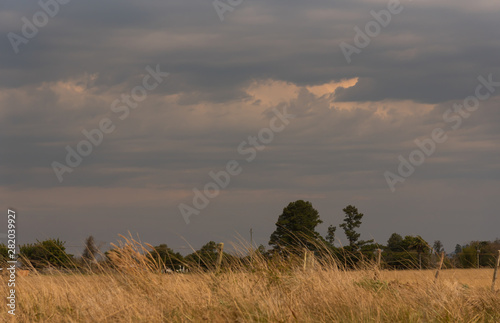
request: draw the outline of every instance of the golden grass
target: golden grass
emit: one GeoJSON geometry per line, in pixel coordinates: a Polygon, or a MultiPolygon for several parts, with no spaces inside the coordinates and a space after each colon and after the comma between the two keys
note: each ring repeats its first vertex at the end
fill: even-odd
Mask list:
{"type": "MultiPolygon", "coordinates": [[[[374,280],[374,272],[369,270],[351,271],[336,270],[335,266],[322,265],[303,271],[300,265],[290,267],[270,265],[262,260],[257,260],[252,267],[236,266],[224,269],[221,273],[207,272],[198,272],[186,274],[157,274],[137,266],[125,266],[126,257],[122,257],[122,270],[89,275],[79,274],[32,275],[17,278],[17,313],[16,318],[18,322],[500,322],[500,292],[490,292],[492,269],[468,270],[442,270],[438,283],[434,283],[434,270],[383,271],[374,280]]],[[[5,322],[13,321],[3,304],[0,319],[5,322]]],[[[4,277],[1,289],[4,296],[8,293],[4,277]]]]}

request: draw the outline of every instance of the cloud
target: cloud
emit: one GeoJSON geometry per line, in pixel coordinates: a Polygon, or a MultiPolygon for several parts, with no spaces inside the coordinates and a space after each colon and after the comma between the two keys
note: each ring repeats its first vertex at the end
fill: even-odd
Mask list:
{"type": "MultiPolygon", "coordinates": [[[[145,5],[129,1],[89,2],[84,3],[74,2],[62,8],[60,13],[16,56],[5,38],[2,44],[0,86],[6,87],[65,79],[88,73],[101,75],[98,83],[108,86],[124,83],[131,85],[146,63],[157,62],[174,75],[177,82],[162,90],[172,94],[182,94],[181,102],[187,104],[199,101],[218,102],[242,99],[246,97],[242,89],[256,79],[270,79],[310,86],[359,77],[360,81],[356,87],[338,94],[338,101],[368,101],[392,99],[435,103],[459,98],[471,85],[479,74],[500,72],[494,63],[499,44],[493,41],[498,25],[497,17],[498,5],[486,0],[474,5],[474,10],[465,2],[448,1],[435,4],[407,3],[402,13],[393,17],[393,21],[350,65],[346,64],[339,47],[341,41],[353,41],[355,25],[362,26],[371,19],[370,10],[380,10],[386,7],[386,1],[370,2],[357,1],[339,4],[323,1],[311,1],[306,4],[256,1],[238,7],[224,23],[220,23],[211,5],[201,1],[187,3],[180,1],[159,2],[152,1],[145,5]]],[[[11,7],[10,16],[29,16],[38,8],[33,5],[28,7],[11,7]]],[[[10,17],[6,31],[16,27],[10,17]]]]}
{"type": "MultiPolygon", "coordinates": [[[[482,234],[481,238],[495,238],[490,214],[485,216],[470,235],[466,235],[473,206],[485,214],[499,211],[490,199],[498,184],[499,98],[495,95],[475,112],[404,185],[398,195],[391,195],[382,173],[397,167],[397,156],[415,149],[414,139],[428,136],[436,126],[443,126],[442,113],[474,92],[478,76],[492,74],[499,80],[497,29],[500,5],[493,1],[424,1],[404,3],[405,9],[348,65],[338,47],[341,41],[353,42],[354,26],[364,26],[372,17],[369,11],[385,9],[387,1],[253,1],[245,1],[221,23],[209,1],[98,1],[72,1],[15,55],[6,36],[0,43],[0,117],[2,156],[0,184],[3,193],[38,225],[27,229],[32,235],[51,228],[37,217],[65,222],[56,228],[71,229],[72,220],[91,230],[82,218],[87,213],[102,219],[105,227],[101,232],[108,239],[120,229],[137,227],[146,234],[147,226],[135,218],[137,210],[147,210],[147,221],[159,221],[201,243],[210,238],[207,229],[223,240],[235,230],[246,232],[249,226],[259,227],[263,243],[281,208],[293,199],[310,198],[328,220],[339,222],[339,210],[352,200],[373,216],[365,233],[385,237],[397,230],[418,234],[429,229],[425,221],[433,220],[442,231],[456,221],[460,234],[433,232],[427,238],[451,241],[482,234]],[[237,152],[238,144],[267,125],[271,108],[287,106],[297,117],[231,184],[189,229],[178,226],[184,225],[175,205],[189,198],[191,190],[209,181],[208,171],[221,169],[230,159],[242,159],[237,152]],[[54,160],[64,162],[66,145],[74,146],[83,139],[82,130],[95,128],[103,117],[112,118],[118,128],[60,184],[50,166],[54,160]],[[158,64],[171,75],[122,121],[109,109],[112,101],[127,93],[143,79],[145,66],[158,64]],[[123,221],[115,231],[111,221],[123,221]]],[[[0,13],[0,33],[21,32],[22,16],[31,17],[40,7],[35,3],[11,2],[0,13]]],[[[162,239],[162,229],[154,228],[154,239],[162,239]]]]}

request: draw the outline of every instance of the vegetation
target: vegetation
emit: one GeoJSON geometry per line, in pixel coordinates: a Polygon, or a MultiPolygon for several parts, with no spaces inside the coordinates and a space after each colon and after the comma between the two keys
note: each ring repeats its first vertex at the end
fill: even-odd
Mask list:
{"type": "Polygon", "coordinates": [[[361,220],[365,214],[359,213],[357,207],[349,205],[342,210],[345,214],[344,223],[340,224],[340,226],[344,231],[348,241],[349,241],[349,246],[351,251],[354,251],[367,244],[373,242],[373,240],[367,241],[358,241],[360,237],[360,234],[356,232],[356,229],[359,228],[362,223],[361,220]]]}
{"type": "Polygon", "coordinates": [[[172,271],[179,270],[183,264],[183,258],[181,254],[175,252],[171,249],[165,244],[161,244],[158,246],[154,247],[150,254],[151,260],[157,262],[159,266],[172,271]]]}
{"type": "Polygon", "coordinates": [[[496,239],[495,241],[473,241],[463,246],[457,245],[455,254],[453,258],[454,263],[457,268],[468,268],[487,267],[491,267],[495,264],[497,255],[498,255],[498,250],[500,250],[500,239],[496,239]]]}
{"type": "Polygon", "coordinates": [[[276,229],[271,235],[269,243],[273,248],[274,251],[280,252],[286,249],[290,250],[305,247],[309,249],[313,249],[321,238],[319,233],[315,230],[317,225],[323,222],[320,218],[317,210],[313,208],[311,203],[300,200],[291,203],[283,209],[283,213],[279,217],[276,223],[276,229]]]}
{"type": "MultiPolygon", "coordinates": [[[[191,254],[186,257],[184,262],[190,267],[192,267],[206,270],[210,270],[215,269],[216,265],[216,261],[218,256],[218,246],[214,241],[210,241],[198,250],[191,254]]],[[[232,258],[232,256],[226,253],[223,253],[226,259],[232,258]]]]}
{"type": "Polygon", "coordinates": [[[9,258],[7,245],[3,244],[0,244],[0,266],[5,267],[5,264],[10,260],[9,258]]]}
{"type": "Polygon", "coordinates": [[[58,239],[48,239],[43,241],[38,241],[33,244],[27,244],[20,246],[20,261],[27,267],[41,268],[50,267],[55,267],[57,268],[70,266],[73,262],[73,256],[66,253],[65,242],[58,239]]]}
{"type": "Polygon", "coordinates": [[[326,240],[330,245],[332,247],[334,246],[336,239],[335,241],[335,236],[337,227],[330,225],[328,228],[327,233],[326,240]]]}
{"type": "MultiPolygon", "coordinates": [[[[19,307],[15,318],[11,318],[5,311],[0,312],[0,320],[7,322],[88,322],[92,321],[115,322],[401,322],[500,322],[500,294],[489,291],[492,270],[481,269],[444,271],[435,284],[433,271],[381,271],[376,277],[371,269],[353,271],[344,269],[333,257],[324,257],[304,271],[301,257],[274,258],[270,260],[257,255],[249,262],[241,261],[227,264],[222,272],[195,270],[187,274],[159,274],[157,264],[151,262],[146,251],[152,248],[131,239],[124,239],[109,256],[118,264],[114,269],[103,267],[99,274],[85,275],[62,272],[51,275],[34,275],[18,278],[16,295],[19,307]]],[[[1,292],[7,294],[7,285],[2,283],[1,292]]],[[[247,251],[242,249],[241,256],[247,251]]]]}
{"type": "MultiPolygon", "coordinates": [[[[341,226],[350,245],[343,247],[335,247],[337,226],[329,225],[325,239],[315,229],[322,221],[310,202],[299,200],[288,205],[279,216],[269,242],[271,251],[261,245],[256,249],[244,247],[230,253],[222,252],[222,265],[215,270],[220,251],[218,244],[212,240],[184,258],[165,244],[154,246],[125,237],[102,256],[92,236],[88,237],[80,260],[66,253],[64,243],[57,238],[20,246],[22,265],[34,273],[28,277],[18,277],[16,295],[19,307],[16,317],[18,322],[85,322],[97,320],[107,322],[127,321],[148,322],[256,321],[261,322],[342,322],[363,321],[386,322],[426,322],[435,321],[458,322],[500,322],[500,293],[490,291],[492,271],[500,245],[500,241],[475,241],[463,246],[457,245],[455,252],[445,257],[444,268],[473,268],[480,267],[485,269],[459,269],[442,271],[438,280],[434,280],[438,253],[444,252],[442,242],[434,241],[433,248],[420,236],[391,234],[385,246],[361,239],[359,230],[364,215],[354,206],[350,205],[343,209],[345,217],[341,226]],[[377,249],[383,250],[381,268],[376,267],[377,249]],[[49,275],[43,275],[43,268],[57,268],[49,275]]],[[[0,244],[0,261],[7,259],[7,247],[0,244]]],[[[4,310],[0,315],[0,319],[6,322],[10,319],[4,310]]],[[[2,284],[3,293],[7,295],[7,284],[2,284]]]]}
{"type": "Polygon", "coordinates": [[[82,255],[82,259],[87,263],[92,263],[97,261],[97,257],[99,253],[99,250],[95,244],[95,241],[93,236],[91,235],[86,239],[85,244],[85,248],[82,255]]]}
{"type": "MultiPolygon", "coordinates": [[[[385,247],[370,240],[361,240],[361,235],[358,230],[362,224],[363,214],[353,205],[346,206],[343,210],[344,216],[343,223],[339,225],[343,230],[349,245],[344,247],[335,247],[337,226],[329,225],[325,239],[316,231],[317,225],[322,223],[319,213],[308,201],[299,200],[288,204],[278,218],[275,231],[271,234],[269,242],[271,251],[262,246],[252,252],[268,260],[277,255],[282,256],[292,254],[303,255],[305,249],[314,252],[316,257],[323,257],[326,249],[328,257],[333,257],[347,269],[361,269],[367,261],[375,261],[377,249],[382,249],[382,267],[388,269],[427,269],[434,268],[438,258],[437,254],[445,251],[440,240],[434,241],[433,248],[420,236],[404,236],[394,233],[390,236],[385,247]]],[[[64,243],[58,239],[50,239],[32,244],[21,246],[21,256],[25,266],[40,269],[48,267],[79,269],[83,267],[94,271],[100,252],[92,235],[86,239],[81,259],[75,259],[65,251],[64,243]]],[[[195,268],[205,270],[215,269],[218,255],[217,242],[210,241],[194,252],[184,257],[164,244],[149,247],[149,261],[160,267],[160,271],[175,271],[184,268],[195,268]]],[[[445,258],[445,268],[473,268],[494,266],[500,245],[500,239],[495,241],[474,241],[463,246],[457,245],[454,252],[445,258]]],[[[223,257],[225,264],[249,260],[249,255],[240,257],[224,252],[223,257]]],[[[110,255],[114,253],[115,258],[119,257],[120,247],[106,252],[105,261],[112,265],[110,255]]],[[[7,249],[5,245],[0,245],[0,261],[5,260],[7,256],[7,249]]]]}

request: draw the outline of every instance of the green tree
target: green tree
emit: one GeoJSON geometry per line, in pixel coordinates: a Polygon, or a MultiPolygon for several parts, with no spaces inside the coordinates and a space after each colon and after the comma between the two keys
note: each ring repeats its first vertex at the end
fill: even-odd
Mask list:
{"type": "Polygon", "coordinates": [[[403,237],[400,235],[396,233],[393,233],[390,237],[387,242],[387,248],[389,251],[396,252],[401,252],[403,251],[403,247],[402,245],[403,241],[403,237]]]}
{"type": "Polygon", "coordinates": [[[456,244],[454,252],[452,259],[453,263],[453,266],[457,268],[461,268],[462,267],[460,261],[460,256],[462,252],[462,247],[460,244],[456,244]]]}
{"type": "Polygon", "coordinates": [[[218,254],[218,250],[217,245],[214,241],[210,241],[204,245],[198,250],[192,253],[185,257],[185,260],[192,265],[198,265],[202,268],[207,269],[211,269],[215,268],[216,261],[218,254]]]}
{"type": "Polygon", "coordinates": [[[359,213],[357,207],[349,205],[342,210],[345,214],[344,223],[340,224],[340,226],[344,231],[349,243],[351,250],[356,250],[360,247],[366,244],[374,242],[373,240],[367,241],[359,241],[360,233],[356,232],[356,229],[359,228],[362,223],[361,220],[365,214],[359,213]]]}
{"type": "Polygon", "coordinates": [[[419,267],[421,270],[423,263],[423,257],[422,259],[423,254],[427,254],[430,252],[430,248],[429,244],[420,236],[419,235],[415,236],[406,236],[402,243],[403,246],[405,250],[410,251],[416,251],[418,256],[418,261],[419,267]]]}
{"type": "Polygon", "coordinates": [[[466,245],[462,248],[462,252],[459,255],[459,259],[460,267],[465,268],[475,268],[478,266],[477,259],[477,250],[476,246],[470,245],[466,245]]]}
{"type": "Polygon", "coordinates": [[[261,254],[265,254],[266,252],[266,247],[262,244],[260,244],[256,250],[256,252],[260,253],[261,254]]]}
{"type": "Polygon", "coordinates": [[[333,247],[334,246],[335,240],[335,234],[337,227],[330,225],[328,228],[327,232],[326,241],[330,243],[333,247]]]}
{"type": "Polygon", "coordinates": [[[498,250],[500,250],[500,240],[498,239],[494,241],[473,241],[466,245],[462,247],[462,252],[458,254],[458,260],[460,267],[465,268],[488,267],[493,267],[496,263],[496,259],[498,254],[498,250]]]}
{"type": "Polygon", "coordinates": [[[9,255],[7,245],[3,244],[0,244],[0,266],[3,267],[8,263],[6,262],[13,259],[9,259],[9,255]]]}
{"type": "Polygon", "coordinates": [[[73,264],[73,255],[67,254],[66,252],[65,243],[59,239],[49,239],[42,241],[38,241],[34,244],[26,244],[20,246],[20,251],[21,261],[28,266],[28,262],[36,268],[42,268],[50,266],[59,267],[67,267],[73,264]]]}
{"type": "Polygon", "coordinates": [[[153,249],[150,253],[150,257],[155,261],[162,267],[167,268],[173,270],[179,269],[184,263],[184,259],[180,253],[174,251],[165,244],[160,244],[160,245],[153,247],[153,249]]]}
{"type": "Polygon", "coordinates": [[[404,269],[408,268],[411,263],[411,257],[408,253],[404,251],[403,242],[403,237],[397,233],[393,233],[388,240],[385,250],[384,258],[388,266],[389,266],[395,269],[404,269]]]}
{"type": "Polygon", "coordinates": [[[283,209],[283,213],[279,217],[276,223],[276,230],[271,234],[269,243],[275,251],[286,249],[290,250],[302,247],[306,247],[309,249],[315,249],[316,244],[322,240],[319,234],[315,230],[316,226],[322,222],[316,209],[314,209],[311,203],[303,200],[299,200],[291,203],[283,209]]]}
{"type": "Polygon", "coordinates": [[[266,248],[263,244],[260,244],[256,250],[255,249],[255,253],[257,253],[264,257],[267,257],[268,256],[266,248]]]}
{"type": "Polygon", "coordinates": [[[500,239],[496,239],[495,241],[486,241],[481,244],[480,249],[481,249],[480,266],[487,267],[493,267],[496,265],[496,261],[498,256],[498,250],[500,250],[500,239]]]}
{"type": "Polygon", "coordinates": [[[440,254],[439,253],[446,251],[444,249],[444,247],[441,241],[440,240],[436,240],[433,245],[433,249],[436,253],[440,254]]]}

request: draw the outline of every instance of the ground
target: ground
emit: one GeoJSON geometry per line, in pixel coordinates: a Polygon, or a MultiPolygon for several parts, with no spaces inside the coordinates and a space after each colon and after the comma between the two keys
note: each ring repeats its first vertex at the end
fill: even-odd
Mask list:
{"type": "MultiPolygon", "coordinates": [[[[490,291],[493,269],[443,270],[437,283],[434,282],[434,270],[381,271],[378,275],[372,270],[354,271],[344,271],[329,267],[317,267],[313,269],[281,269],[260,266],[251,270],[231,269],[220,273],[158,274],[135,270],[127,272],[85,275],[76,274],[33,275],[18,278],[16,284],[17,322],[355,322],[466,322],[477,321],[500,322],[500,285],[495,293],[490,291]]],[[[3,305],[0,320],[6,322],[13,321],[3,305]]],[[[3,277],[2,294],[7,295],[6,277],[3,277]]]]}

